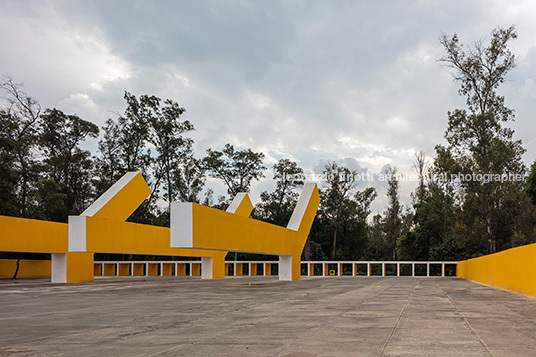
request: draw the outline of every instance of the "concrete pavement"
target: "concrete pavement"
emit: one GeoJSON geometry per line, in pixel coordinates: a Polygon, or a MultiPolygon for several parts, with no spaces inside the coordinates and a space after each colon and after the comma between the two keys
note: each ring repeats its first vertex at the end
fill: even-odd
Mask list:
{"type": "Polygon", "coordinates": [[[536,299],[456,278],[366,277],[341,277],[337,278],[308,278],[301,281],[281,282],[272,278],[227,278],[223,280],[203,280],[191,278],[117,278],[99,279],[94,283],[57,285],[41,280],[0,281],[0,356],[50,355],[95,356],[121,355],[140,356],[413,356],[536,356],[536,299]]]}

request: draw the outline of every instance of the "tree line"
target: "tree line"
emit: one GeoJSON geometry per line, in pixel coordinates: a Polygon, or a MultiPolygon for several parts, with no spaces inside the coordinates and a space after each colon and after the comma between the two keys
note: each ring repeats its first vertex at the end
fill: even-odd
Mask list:
{"type": "MultiPolygon", "coordinates": [[[[373,187],[357,190],[356,172],[335,162],[328,163],[323,170],[325,181],[320,186],[321,203],[304,251],[304,259],[317,260],[458,260],[477,256],[536,241],[536,161],[529,171],[522,162],[524,148],[507,124],[514,119],[514,111],[506,106],[505,98],[496,91],[516,62],[507,45],[517,36],[514,27],[493,30],[489,46],[480,41],[467,46],[460,43],[457,36],[442,35],[440,40],[446,52],[440,61],[452,70],[454,79],[460,83],[459,95],[466,97],[466,107],[449,111],[445,135],[446,145],[436,145],[434,158],[428,159],[423,152],[415,154],[415,169],[418,179],[411,205],[405,207],[400,203],[397,167],[388,168],[387,206],[384,212],[371,217],[371,204],[378,195],[373,187]]],[[[248,192],[253,181],[262,179],[266,170],[263,153],[237,148],[228,143],[221,149],[208,148],[204,157],[196,157],[193,148],[194,141],[189,135],[195,126],[184,118],[185,109],[173,100],[147,95],[136,96],[126,91],[124,95],[126,109],[123,114],[107,120],[102,128],[73,114],[67,114],[55,108],[45,109],[10,77],[6,76],[1,86],[5,100],[0,112],[0,214],[21,217],[66,222],[68,215],[77,215],[128,171],[141,171],[153,192],[128,221],[169,227],[169,209],[172,201],[193,202],[224,209],[238,192],[248,192]],[[213,190],[206,187],[206,177],[216,178],[225,185],[228,194],[215,199],[213,190]],[[89,138],[99,138],[97,154],[83,149],[82,143],[89,138]]],[[[285,226],[291,215],[304,182],[298,178],[304,172],[294,160],[282,159],[272,166],[275,190],[261,192],[261,200],[252,213],[253,218],[285,226]]]]}

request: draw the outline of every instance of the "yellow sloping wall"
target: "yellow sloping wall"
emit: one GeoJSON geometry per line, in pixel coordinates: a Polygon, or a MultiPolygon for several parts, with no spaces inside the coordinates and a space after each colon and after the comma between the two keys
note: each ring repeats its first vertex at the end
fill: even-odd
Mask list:
{"type": "Polygon", "coordinates": [[[510,249],[493,254],[458,262],[457,267],[457,276],[466,279],[512,291],[536,297],[536,244],[532,244],[510,249]]]}

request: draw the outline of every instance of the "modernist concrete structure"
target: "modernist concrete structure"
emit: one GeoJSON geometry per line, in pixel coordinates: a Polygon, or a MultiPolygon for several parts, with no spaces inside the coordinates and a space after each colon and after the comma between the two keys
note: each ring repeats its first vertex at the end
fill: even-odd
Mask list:
{"type": "Polygon", "coordinates": [[[185,216],[172,214],[173,234],[166,228],[133,223],[125,221],[150,194],[151,190],[139,172],[128,172],[79,216],[70,216],[67,224],[0,216],[0,251],[44,253],[52,253],[51,276],[52,282],[74,282],[93,281],[94,270],[93,261],[94,253],[104,253],[201,257],[201,276],[208,279],[225,277],[225,256],[228,250],[244,251],[279,255],[282,268],[279,273],[282,280],[300,279],[300,257],[319,203],[318,191],[315,184],[305,187],[287,229],[248,218],[253,208],[248,195],[243,193],[236,196],[226,212],[194,204],[179,204],[179,207],[189,207],[190,211],[180,209],[185,216]],[[194,237],[208,243],[219,242],[213,247],[191,245],[194,237]]]}
{"type": "MultiPolygon", "coordinates": [[[[201,257],[205,266],[203,270],[203,278],[223,278],[225,274],[225,251],[182,249],[170,248],[170,230],[166,228],[126,222],[125,221],[152,191],[139,172],[130,172],[125,175],[104,194],[79,216],[70,216],[68,224],[12,217],[0,216],[0,251],[38,253],[52,253],[51,269],[51,281],[57,283],[93,281],[94,272],[93,257],[95,252],[104,253],[160,255],[196,257],[201,257]]],[[[244,204],[230,207],[233,214],[249,214],[252,208],[244,204]]],[[[35,276],[45,276],[40,271],[35,276]]],[[[38,267],[48,268],[42,264],[38,267]]]]}
{"type": "MultiPolygon", "coordinates": [[[[192,203],[173,203],[171,209],[171,246],[177,248],[209,249],[227,251],[226,250],[254,253],[279,255],[279,280],[299,280],[301,275],[300,271],[301,255],[320,202],[319,194],[316,184],[310,183],[305,185],[294,211],[286,228],[249,218],[245,215],[234,215],[212,208],[192,203]]],[[[249,197],[245,194],[237,199],[249,201],[249,197]]],[[[238,206],[238,201],[233,203],[238,206]]]]}
{"type": "MultiPolygon", "coordinates": [[[[300,256],[319,204],[318,190],[315,184],[306,184],[288,225],[284,228],[248,218],[253,206],[247,194],[237,195],[226,212],[192,203],[173,203],[171,215],[171,229],[127,222],[124,222],[152,191],[139,172],[129,172],[79,216],[69,217],[69,224],[0,216],[0,251],[40,253],[52,253],[51,264],[40,262],[25,262],[20,272],[21,276],[46,276],[50,270],[52,282],[74,282],[93,281],[95,270],[93,263],[94,253],[136,254],[201,257],[200,263],[192,263],[203,278],[223,278],[226,274],[225,256],[228,250],[279,255],[278,272],[280,280],[299,280],[302,274],[300,256]]],[[[536,243],[457,263],[457,276],[529,295],[536,296],[536,243]]],[[[411,276],[415,275],[415,267],[424,264],[428,276],[433,265],[441,267],[441,275],[445,275],[446,266],[455,262],[308,262],[305,275],[344,275],[345,270],[352,275],[359,275],[358,266],[365,266],[367,275],[371,275],[372,266],[381,267],[381,275],[386,275],[387,266],[394,270],[400,276],[403,267],[411,266],[411,276]],[[321,273],[314,274],[315,265],[321,267],[321,273]]],[[[17,261],[1,261],[0,266],[0,277],[7,277],[3,270],[14,265],[17,261]]],[[[259,265],[254,263],[250,269],[257,269],[259,265]]],[[[264,263],[261,269],[266,270],[264,263]]]]}
{"type": "MultiPolygon", "coordinates": [[[[69,252],[78,252],[159,255],[198,257],[202,257],[204,266],[204,278],[224,278],[224,259],[227,252],[221,251],[182,249],[171,248],[169,242],[170,231],[166,228],[126,222],[125,221],[144,200],[150,195],[151,191],[141,174],[137,172],[132,172],[125,175],[104,194],[79,216],[69,217],[69,252]]],[[[93,275],[93,264],[90,268],[93,275]]],[[[52,266],[54,278],[54,262],[52,266]]]]}

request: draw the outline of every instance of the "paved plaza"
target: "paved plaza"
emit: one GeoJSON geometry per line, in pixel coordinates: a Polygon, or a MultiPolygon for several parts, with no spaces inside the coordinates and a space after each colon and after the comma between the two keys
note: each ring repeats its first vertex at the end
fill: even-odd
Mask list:
{"type": "Polygon", "coordinates": [[[91,356],[125,355],[130,356],[361,356],[536,356],[536,299],[456,278],[366,277],[340,277],[336,278],[309,278],[299,281],[281,282],[272,278],[229,278],[211,281],[192,278],[102,278],[93,283],[58,285],[42,280],[0,280],[0,356],[50,355],[91,356]]]}

